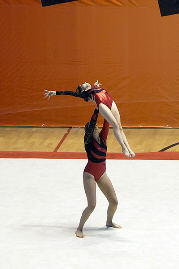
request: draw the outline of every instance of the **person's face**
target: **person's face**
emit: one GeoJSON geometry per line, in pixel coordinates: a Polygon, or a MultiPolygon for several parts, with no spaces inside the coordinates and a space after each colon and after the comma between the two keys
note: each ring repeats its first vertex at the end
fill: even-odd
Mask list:
{"type": "Polygon", "coordinates": [[[83,87],[85,91],[89,89],[91,89],[91,85],[88,83],[86,82],[82,84],[82,88],[83,87]]]}

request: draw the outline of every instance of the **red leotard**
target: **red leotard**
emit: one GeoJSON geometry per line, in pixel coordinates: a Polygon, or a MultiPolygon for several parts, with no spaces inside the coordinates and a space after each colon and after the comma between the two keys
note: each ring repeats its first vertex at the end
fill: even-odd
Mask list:
{"type": "Polygon", "coordinates": [[[100,143],[97,142],[96,139],[93,139],[89,144],[85,145],[85,149],[87,153],[88,157],[88,162],[84,170],[84,172],[87,172],[94,176],[96,182],[97,181],[98,181],[104,173],[106,170],[106,159],[107,147],[106,142],[109,130],[109,123],[105,120],[104,119],[103,127],[99,135],[100,137],[100,143]]]}
{"type": "Polygon", "coordinates": [[[94,84],[93,88],[87,91],[90,95],[90,93],[93,95],[98,108],[99,110],[99,104],[102,103],[104,104],[111,110],[113,100],[109,94],[103,89],[95,85],[94,84]]]}

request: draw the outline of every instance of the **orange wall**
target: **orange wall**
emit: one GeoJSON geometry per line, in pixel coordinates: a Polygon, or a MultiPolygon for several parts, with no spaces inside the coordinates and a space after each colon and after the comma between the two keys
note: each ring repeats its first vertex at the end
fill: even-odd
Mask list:
{"type": "MultiPolygon", "coordinates": [[[[127,6],[122,8],[110,6],[60,5],[42,8],[40,4],[32,5],[0,5],[0,91],[1,95],[0,102],[0,125],[35,126],[77,126],[84,126],[89,119],[95,106],[92,102],[87,103],[80,99],[67,96],[55,96],[48,100],[43,98],[43,90],[75,90],[77,85],[85,81],[92,83],[98,79],[113,98],[118,106],[123,126],[164,126],[179,127],[179,15],[175,15],[161,18],[158,8],[150,7],[146,8],[127,6]]],[[[102,118],[99,118],[99,123],[102,124],[102,118]]]]}

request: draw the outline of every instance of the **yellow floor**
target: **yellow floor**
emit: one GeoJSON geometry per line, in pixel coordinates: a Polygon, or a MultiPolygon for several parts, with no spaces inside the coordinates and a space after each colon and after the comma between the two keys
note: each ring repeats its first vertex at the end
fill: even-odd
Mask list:
{"type": "MultiPolygon", "coordinates": [[[[34,151],[49,152],[53,152],[65,134],[67,132],[68,128],[26,127],[0,127],[0,151],[34,151]]],[[[156,152],[172,144],[179,142],[179,129],[165,128],[124,128],[124,132],[126,136],[130,146],[135,153],[144,152],[156,152]]],[[[84,128],[72,128],[70,132],[58,150],[58,152],[84,152],[83,138],[84,136],[84,128]]],[[[111,127],[109,131],[108,142],[108,152],[121,152],[121,148],[113,134],[113,130],[111,127]]],[[[179,145],[178,145],[167,150],[168,151],[179,151],[179,145]]]]}

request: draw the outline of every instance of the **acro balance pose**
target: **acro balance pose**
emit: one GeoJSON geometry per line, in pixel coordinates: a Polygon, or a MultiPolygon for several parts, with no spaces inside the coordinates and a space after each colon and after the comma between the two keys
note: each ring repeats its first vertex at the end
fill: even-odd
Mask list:
{"type": "Polygon", "coordinates": [[[112,222],[113,217],[115,212],[117,208],[118,201],[114,189],[110,180],[106,173],[106,157],[107,147],[106,142],[109,130],[109,123],[104,119],[103,127],[99,134],[99,132],[96,123],[99,111],[95,109],[90,122],[86,124],[85,128],[85,132],[84,141],[86,153],[87,153],[88,161],[83,173],[83,182],[88,204],[84,210],[81,217],[79,225],[76,232],[76,236],[82,238],[84,237],[83,230],[84,225],[87,220],[93,211],[96,205],[96,182],[100,189],[106,197],[109,203],[109,206],[107,212],[107,218],[106,225],[107,227],[122,228],[122,227],[112,222]]]}
{"type": "Polygon", "coordinates": [[[100,83],[99,85],[98,80],[93,86],[93,87],[88,83],[85,82],[77,87],[76,92],[70,91],[51,91],[45,90],[45,97],[51,98],[50,97],[50,96],[55,95],[69,95],[82,98],[87,102],[90,100],[94,102],[97,106],[101,115],[112,125],[114,134],[117,140],[121,146],[122,147],[122,151],[125,155],[125,156],[129,158],[131,157],[135,157],[135,154],[131,149],[122,128],[120,119],[120,115],[117,107],[115,103],[109,94],[102,88],[100,88],[100,83]]]}

